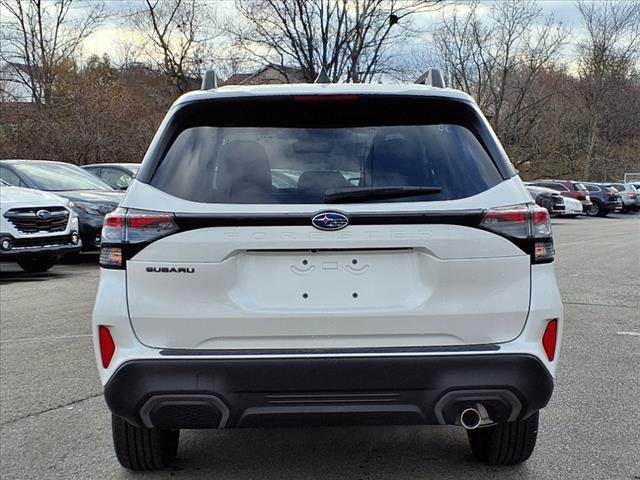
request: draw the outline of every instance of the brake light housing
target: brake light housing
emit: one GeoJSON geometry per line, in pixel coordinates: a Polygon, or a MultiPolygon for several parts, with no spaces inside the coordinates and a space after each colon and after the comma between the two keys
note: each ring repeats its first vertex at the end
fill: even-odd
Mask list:
{"type": "Polygon", "coordinates": [[[547,210],[536,205],[522,204],[486,210],[478,227],[500,235],[510,240],[524,251],[530,254],[532,264],[550,263],[554,260],[555,252],[553,244],[550,216],[547,210]]]}
{"type": "Polygon", "coordinates": [[[126,261],[151,242],[176,232],[179,228],[172,213],[119,208],[105,216],[102,232],[100,255],[100,265],[105,268],[124,269],[126,265],[126,261]]]}

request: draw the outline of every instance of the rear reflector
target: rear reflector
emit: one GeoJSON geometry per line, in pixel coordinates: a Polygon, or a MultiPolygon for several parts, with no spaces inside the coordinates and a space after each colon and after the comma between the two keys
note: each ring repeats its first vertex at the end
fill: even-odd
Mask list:
{"type": "Polygon", "coordinates": [[[115,352],[115,344],[109,330],[106,326],[100,325],[99,328],[99,340],[101,359],[103,368],[107,369],[111,361],[115,352]]]}
{"type": "Polygon", "coordinates": [[[553,361],[555,357],[556,346],[557,336],[557,319],[551,319],[548,323],[545,329],[542,339],[542,344],[549,361],[553,361]]]}

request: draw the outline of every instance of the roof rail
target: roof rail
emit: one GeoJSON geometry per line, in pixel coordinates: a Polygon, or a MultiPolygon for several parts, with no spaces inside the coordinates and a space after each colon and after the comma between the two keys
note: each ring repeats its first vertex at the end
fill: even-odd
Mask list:
{"type": "Polygon", "coordinates": [[[326,70],[324,66],[323,66],[320,71],[314,82],[315,83],[332,83],[330,78],[328,75],[326,70]]]}
{"type": "Polygon", "coordinates": [[[206,90],[215,89],[218,87],[217,82],[217,78],[215,70],[211,69],[206,71],[202,79],[201,90],[206,90]]]}
{"type": "Polygon", "coordinates": [[[427,85],[434,87],[441,88],[446,88],[446,84],[443,75],[439,69],[432,68],[428,70],[417,79],[415,83],[427,85]]]}

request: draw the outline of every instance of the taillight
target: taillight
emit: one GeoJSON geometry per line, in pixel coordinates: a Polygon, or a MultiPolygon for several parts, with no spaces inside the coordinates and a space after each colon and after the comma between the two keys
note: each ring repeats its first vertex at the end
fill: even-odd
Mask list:
{"type": "Polygon", "coordinates": [[[113,212],[105,216],[102,232],[102,236],[100,256],[100,266],[108,268],[124,268],[127,259],[127,255],[136,252],[142,246],[179,230],[173,215],[168,213],[119,208],[113,212]]]}
{"type": "Polygon", "coordinates": [[[526,239],[529,235],[529,230],[527,224],[529,209],[523,205],[521,206],[498,208],[485,211],[479,227],[499,233],[507,235],[512,237],[526,239]]]}
{"type": "Polygon", "coordinates": [[[104,219],[101,239],[101,243],[121,243],[124,239],[124,235],[125,209],[117,208],[117,209],[106,215],[104,219]]]}
{"type": "Polygon", "coordinates": [[[547,210],[538,206],[522,205],[496,208],[485,211],[479,227],[488,230],[508,238],[530,255],[532,263],[547,263],[552,261],[555,254],[552,237],[550,217],[547,210]]]}
{"type": "Polygon", "coordinates": [[[585,198],[583,194],[579,192],[576,192],[575,197],[575,199],[579,200],[583,200],[585,198]]]}
{"type": "Polygon", "coordinates": [[[551,319],[548,323],[544,331],[542,339],[542,344],[549,361],[553,361],[555,357],[556,348],[557,340],[557,331],[558,323],[557,319],[551,319]]]}
{"type": "Polygon", "coordinates": [[[172,214],[161,212],[149,212],[134,210],[128,210],[126,217],[126,229],[125,242],[132,244],[152,241],[177,231],[178,227],[172,214]]]}
{"type": "Polygon", "coordinates": [[[107,369],[111,361],[115,352],[115,343],[108,328],[106,326],[100,325],[98,328],[99,340],[100,352],[102,364],[103,368],[107,369]]]}
{"type": "Polygon", "coordinates": [[[634,198],[634,194],[631,192],[627,192],[627,197],[630,198],[634,198]]]}

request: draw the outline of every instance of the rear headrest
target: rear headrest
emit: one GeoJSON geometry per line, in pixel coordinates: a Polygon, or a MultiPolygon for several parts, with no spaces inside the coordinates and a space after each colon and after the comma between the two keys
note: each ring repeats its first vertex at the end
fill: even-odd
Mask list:
{"type": "Polygon", "coordinates": [[[334,170],[326,170],[322,171],[307,171],[301,174],[297,183],[297,188],[304,191],[319,194],[324,192],[329,189],[343,188],[349,186],[348,182],[341,172],[334,170]]]}
{"type": "Polygon", "coordinates": [[[426,184],[425,169],[422,160],[419,143],[406,138],[392,138],[390,139],[379,139],[374,142],[374,149],[372,161],[372,184],[376,186],[393,186],[400,185],[417,186],[426,184]]]}
{"type": "Polygon", "coordinates": [[[244,140],[236,140],[222,146],[220,154],[217,175],[217,187],[223,198],[232,201],[248,203],[259,201],[269,194],[272,188],[271,170],[267,153],[263,146],[259,142],[244,140]]]}

